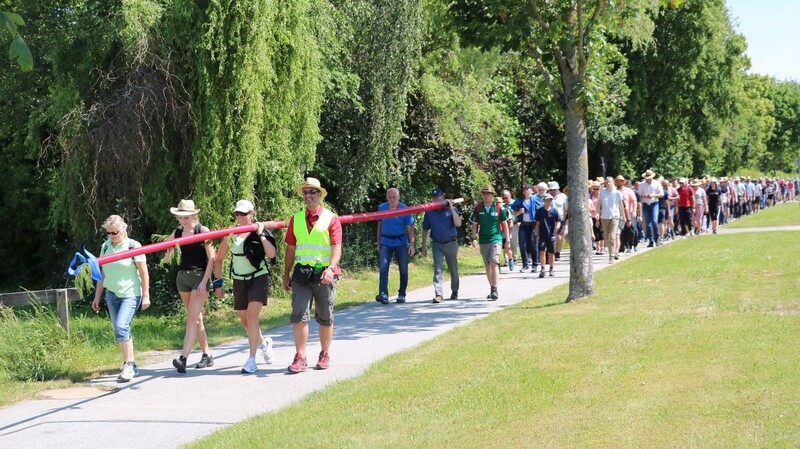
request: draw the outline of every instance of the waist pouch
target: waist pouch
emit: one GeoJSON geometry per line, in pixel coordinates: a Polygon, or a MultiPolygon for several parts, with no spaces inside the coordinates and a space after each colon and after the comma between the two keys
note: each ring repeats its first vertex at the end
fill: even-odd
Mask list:
{"type": "Polygon", "coordinates": [[[315,279],[314,267],[306,265],[295,264],[293,272],[291,278],[291,283],[296,283],[302,285],[307,285],[315,279]]]}

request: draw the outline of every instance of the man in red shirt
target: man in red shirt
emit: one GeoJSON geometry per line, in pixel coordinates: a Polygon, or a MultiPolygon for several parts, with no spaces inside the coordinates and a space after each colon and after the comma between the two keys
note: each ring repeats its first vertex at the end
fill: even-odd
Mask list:
{"type": "Polygon", "coordinates": [[[307,370],[306,347],[309,331],[308,327],[311,301],[315,303],[315,319],[319,325],[319,337],[321,348],[316,369],[328,369],[330,362],[329,351],[333,335],[333,304],[335,299],[337,279],[341,272],[339,266],[342,250],[342,229],[339,217],[322,205],[322,199],[328,194],[316,178],[307,178],[306,182],[295,189],[301,195],[306,207],[290,219],[285,240],[287,247],[285,257],[283,284],[284,290],[292,292],[292,311],[290,317],[293,328],[296,350],[294,361],[288,368],[289,373],[299,373],[307,370]],[[295,222],[304,219],[304,223],[295,222]]]}
{"type": "Polygon", "coordinates": [[[687,235],[691,235],[692,226],[691,221],[695,206],[694,193],[694,189],[688,185],[686,178],[680,178],[678,192],[678,211],[682,238],[686,238],[687,235]]]}

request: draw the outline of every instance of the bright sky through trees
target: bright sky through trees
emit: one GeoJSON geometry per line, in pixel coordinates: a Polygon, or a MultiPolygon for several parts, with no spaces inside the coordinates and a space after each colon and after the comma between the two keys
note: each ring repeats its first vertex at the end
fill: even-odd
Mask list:
{"type": "Polygon", "coordinates": [[[737,30],[745,36],[748,45],[747,54],[751,60],[750,73],[770,75],[780,80],[789,80],[800,81],[800,58],[796,46],[800,36],[800,0],[726,0],[732,18],[737,30]]]}

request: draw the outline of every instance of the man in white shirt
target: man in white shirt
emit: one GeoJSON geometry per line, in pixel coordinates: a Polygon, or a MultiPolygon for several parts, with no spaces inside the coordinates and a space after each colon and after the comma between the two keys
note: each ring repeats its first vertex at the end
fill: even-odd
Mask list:
{"type": "Polygon", "coordinates": [[[663,197],[664,193],[663,189],[659,182],[654,181],[655,174],[652,170],[648,170],[643,174],[644,182],[640,183],[638,187],[638,191],[642,205],[642,214],[644,221],[644,225],[646,232],[646,238],[649,240],[648,247],[652,247],[659,243],[658,219],[659,211],[659,198],[663,197]]]}
{"type": "Polygon", "coordinates": [[[568,199],[567,195],[561,192],[559,184],[555,180],[548,183],[549,194],[553,197],[552,206],[558,213],[561,224],[557,236],[555,252],[555,260],[560,261],[560,253],[563,246],[564,237],[567,235],[567,229],[568,199]]]}
{"type": "Polygon", "coordinates": [[[620,191],[615,188],[614,178],[608,177],[599,195],[600,200],[599,205],[599,215],[604,234],[605,243],[609,256],[609,264],[619,259],[618,250],[617,238],[619,231],[619,223],[620,217],[624,218],[627,226],[630,227],[630,220],[620,191]]]}

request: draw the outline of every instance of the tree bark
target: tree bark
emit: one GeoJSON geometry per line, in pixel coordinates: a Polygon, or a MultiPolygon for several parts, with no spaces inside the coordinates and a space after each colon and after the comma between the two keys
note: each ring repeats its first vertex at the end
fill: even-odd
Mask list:
{"type": "Polygon", "coordinates": [[[592,225],[588,205],[589,196],[587,187],[588,173],[588,156],[585,117],[587,108],[576,99],[574,87],[577,83],[577,77],[565,76],[564,84],[566,92],[574,92],[566,97],[565,120],[565,138],[567,150],[567,174],[569,190],[569,232],[570,254],[570,274],[569,293],[566,302],[577,300],[594,294],[595,290],[591,254],[591,239],[592,225]]]}

